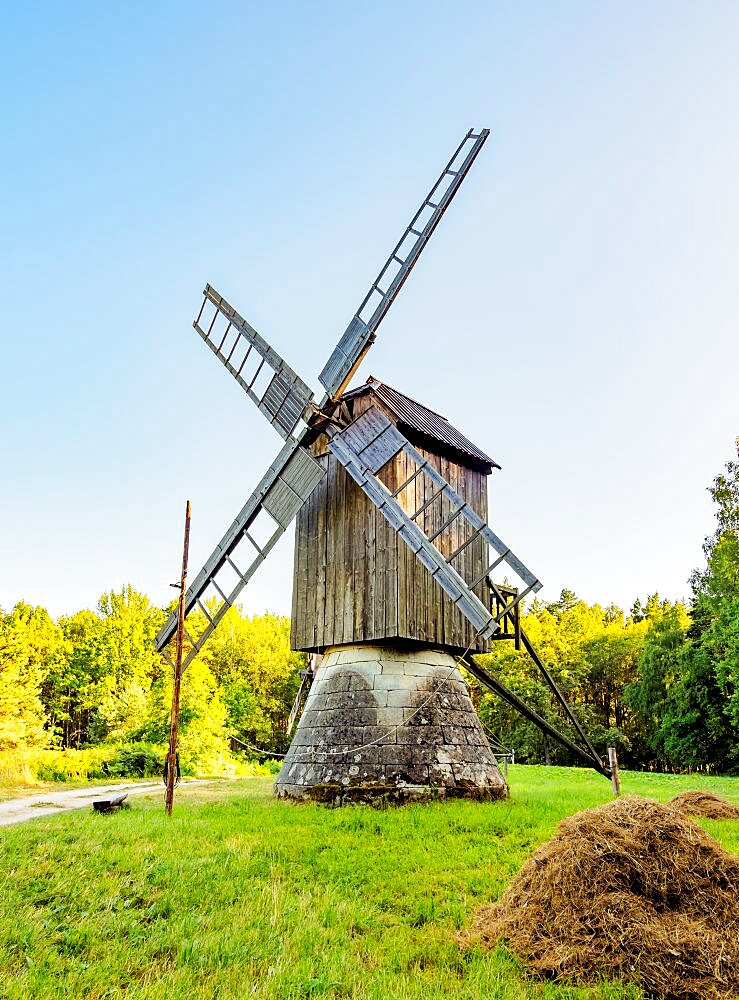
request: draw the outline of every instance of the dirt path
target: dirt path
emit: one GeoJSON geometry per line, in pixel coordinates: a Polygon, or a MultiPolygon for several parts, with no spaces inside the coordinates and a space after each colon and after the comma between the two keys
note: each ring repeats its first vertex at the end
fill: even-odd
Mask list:
{"type": "MultiPolygon", "coordinates": [[[[0,803],[0,827],[18,823],[35,818],[88,807],[96,800],[125,792],[130,796],[138,794],[157,792],[163,794],[164,789],[160,780],[151,782],[117,783],[57,791],[48,791],[21,798],[16,798],[0,803]]],[[[207,784],[207,780],[190,780],[181,782],[178,790],[197,784],[207,784]]]]}

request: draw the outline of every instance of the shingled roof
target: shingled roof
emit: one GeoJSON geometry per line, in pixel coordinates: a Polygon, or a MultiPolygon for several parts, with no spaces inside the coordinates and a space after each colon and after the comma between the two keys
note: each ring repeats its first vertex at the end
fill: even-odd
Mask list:
{"type": "Polygon", "coordinates": [[[495,468],[502,468],[499,464],[475,445],[451,424],[446,418],[386,384],[374,378],[370,377],[365,384],[347,392],[342,398],[348,400],[372,392],[388,410],[396,417],[399,429],[411,439],[419,439],[442,445],[443,449],[454,453],[473,466],[484,466],[488,474],[495,468]]]}

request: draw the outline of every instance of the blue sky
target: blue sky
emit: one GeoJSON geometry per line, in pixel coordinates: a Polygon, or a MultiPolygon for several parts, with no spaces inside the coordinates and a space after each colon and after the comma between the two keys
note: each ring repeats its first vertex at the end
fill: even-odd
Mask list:
{"type": "MultiPolygon", "coordinates": [[[[491,524],[544,581],[548,600],[566,584],[590,601],[630,603],[638,593],[680,597],[714,519],[706,487],[730,455],[739,427],[737,318],[739,247],[739,7],[734,4],[410,3],[73,4],[16,5],[5,10],[0,73],[4,102],[1,157],[3,338],[0,397],[3,455],[0,491],[0,607],[24,599],[60,614],[95,604],[100,593],[128,581],[163,603],[178,572],[184,500],[193,500],[191,567],[195,572],[273,458],[280,440],[191,330],[203,284],[211,281],[314,388],[317,374],[392,246],[457,143],[470,126],[491,128],[492,136],[387,318],[358,379],[374,375],[445,414],[504,467],[491,480],[491,524]]],[[[292,538],[284,538],[243,601],[250,611],[290,609],[292,538]]]]}

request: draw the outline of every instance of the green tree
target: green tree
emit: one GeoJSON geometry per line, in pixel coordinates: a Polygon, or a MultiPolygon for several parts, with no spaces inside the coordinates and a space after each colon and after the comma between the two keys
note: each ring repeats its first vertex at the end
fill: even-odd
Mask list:
{"type": "MultiPolygon", "coordinates": [[[[623,699],[624,686],[636,679],[638,660],[648,626],[625,618],[623,611],[615,605],[589,605],[577,598],[573,591],[565,588],[558,601],[548,604],[535,601],[523,618],[523,627],[579,722],[593,743],[604,752],[607,745],[615,745],[628,752],[629,746],[630,713],[623,699]]],[[[581,742],[535,665],[523,650],[517,653],[510,642],[498,641],[484,661],[488,669],[550,723],[576,742],[581,742]]],[[[481,689],[476,692],[482,721],[503,744],[515,748],[518,759],[535,762],[569,763],[569,752],[544,737],[539,730],[491,694],[485,694],[481,689]]]]}
{"type": "MultiPolygon", "coordinates": [[[[229,747],[226,723],[227,713],[217,681],[209,668],[202,660],[195,658],[184,671],[182,679],[178,728],[178,745],[182,760],[194,768],[197,773],[222,774],[229,769],[229,747]]],[[[137,736],[159,743],[166,743],[169,738],[173,682],[173,671],[167,670],[154,682],[149,708],[149,717],[137,736]]]]}
{"type": "Polygon", "coordinates": [[[62,653],[47,674],[42,689],[42,697],[49,719],[49,729],[61,746],[78,748],[90,742],[90,728],[95,716],[99,694],[99,684],[104,666],[96,655],[96,639],[102,626],[100,618],[93,611],[83,610],[69,617],[59,618],[58,626],[61,636],[62,653]]]}
{"type": "Polygon", "coordinates": [[[154,640],[164,621],[164,612],[152,605],[147,597],[128,585],[119,592],[112,591],[101,596],[98,606],[101,627],[91,637],[91,655],[98,678],[95,691],[96,712],[90,728],[92,737],[97,740],[112,739],[127,739],[144,728],[149,720],[149,705],[152,683],[162,675],[164,661],[154,649],[154,640]]]}
{"type": "Polygon", "coordinates": [[[45,609],[19,602],[9,614],[0,614],[0,750],[41,744],[47,741],[48,735],[45,729],[47,718],[41,698],[42,683],[60,655],[59,631],[45,609]]]}
{"type": "Polygon", "coordinates": [[[651,618],[641,616],[641,621],[648,623],[648,629],[637,667],[637,677],[625,687],[624,700],[633,713],[630,734],[633,749],[638,760],[642,763],[662,768],[669,764],[670,758],[665,749],[665,739],[671,713],[670,702],[671,694],[681,674],[684,664],[686,632],[688,624],[687,610],[683,604],[661,605],[661,613],[653,612],[651,618]]]}
{"type": "Polygon", "coordinates": [[[299,685],[299,669],[305,666],[305,655],[291,651],[289,642],[290,622],[288,618],[269,614],[251,617],[243,615],[240,608],[234,607],[227,612],[218,628],[203,651],[203,658],[209,665],[222,691],[230,731],[240,738],[276,752],[285,751],[289,742],[285,732],[285,724],[299,685]]]}
{"type": "Polygon", "coordinates": [[[716,530],[704,541],[705,569],[694,571],[691,577],[693,596],[680,676],[671,690],[663,724],[665,750],[675,766],[705,767],[722,772],[739,768],[739,696],[737,683],[739,662],[739,461],[731,460],[708,488],[716,507],[716,530]]]}

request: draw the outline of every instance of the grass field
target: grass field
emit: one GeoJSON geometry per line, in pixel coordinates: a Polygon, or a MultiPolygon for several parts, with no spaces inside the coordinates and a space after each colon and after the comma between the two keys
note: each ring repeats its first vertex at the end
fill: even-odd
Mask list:
{"type": "MultiPolygon", "coordinates": [[[[439,998],[638,999],[640,991],[614,983],[579,988],[529,980],[516,960],[505,952],[461,951],[454,938],[478,906],[496,898],[533,848],[549,837],[562,817],[610,799],[610,783],[591,772],[554,768],[517,766],[510,771],[511,800],[487,804],[452,802],[379,811],[360,806],[337,810],[272,801],[269,779],[249,779],[206,786],[179,797],[171,821],[164,816],[160,796],[136,798],[129,810],[108,816],[74,813],[35,821],[0,832],[3,886],[0,896],[0,998],[189,999],[200,998],[278,1000],[318,997],[370,1000],[435,1000],[439,998]]],[[[708,787],[739,803],[739,780],[624,773],[624,790],[665,800],[684,788],[708,787]]],[[[703,822],[703,827],[729,849],[739,853],[739,822],[703,822]]]]}

